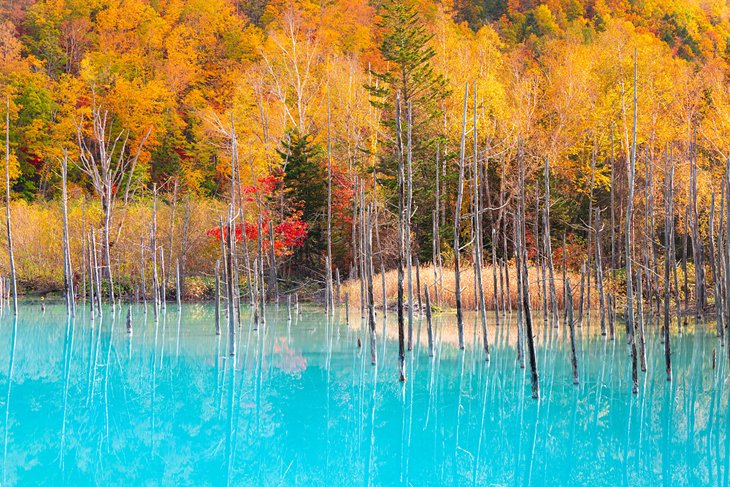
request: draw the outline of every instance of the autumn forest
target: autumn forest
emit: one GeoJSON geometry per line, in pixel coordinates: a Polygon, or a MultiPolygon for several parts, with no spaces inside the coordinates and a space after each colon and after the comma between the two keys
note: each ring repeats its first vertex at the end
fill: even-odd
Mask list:
{"type": "MultiPolygon", "coordinates": [[[[413,259],[440,268],[494,262],[509,287],[508,261],[514,264],[520,242],[514,230],[522,213],[527,260],[541,273],[603,274],[614,299],[626,300],[626,247],[650,245],[649,295],[660,298],[665,224],[671,222],[680,265],[679,291],[709,307],[715,294],[709,258],[723,237],[726,162],[730,154],[730,11],[723,1],[639,2],[620,0],[486,1],[365,1],[94,0],[4,1],[0,27],[0,87],[7,105],[7,161],[18,286],[22,293],[64,290],[66,272],[79,288],[97,247],[102,265],[112,268],[119,295],[138,295],[159,268],[161,282],[173,292],[176,268],[180,275],[183,299],[212,296],[222,233],[235,235],[239,280],[253,283],[254,264],[270,298],[294,289],[320,302],[336,284],[363,273],[368,226],[374,228],[372,251],[376,274],[407,266],[409,287],[413,259]],[[669,168],[673,214],[667,216],[669,168]],[[689,293],[700,279],[710,292],[689,293]]],[[[7,275],[10,263],[5,251],[2,262],[7,275]]]]}
{"type": "Polygon", "coordinates": [[[1,485],[611,485],[727,485],[730,478],[730,29],[730,2],[723,0],[0,0],[0,333],[1,485]]]}

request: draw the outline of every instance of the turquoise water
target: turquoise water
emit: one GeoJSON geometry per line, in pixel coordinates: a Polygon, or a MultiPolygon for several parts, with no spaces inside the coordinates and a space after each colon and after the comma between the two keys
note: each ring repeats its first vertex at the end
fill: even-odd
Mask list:
{"type": "MultiPolygon", "coordinates": [[[[630,359],[624,337],[611,341],[599,336],[595,326],[578,329],[579,386],[573,386],[566,330],[540,327],[536,336],[542,395],[540,402],[530,397],[529,375],[515,362],[515,327],[490,325],[491,363],[484,363],[479,346],[460,352],[454,345],[456,333],[453,315],[437,317],[437,357],[428,358],[425,325],[420,323],[414,353],[407,355],[407,384],[397,382],[397,346],[395,316],[388,318],[383,342],[383,319],[378,319],[378,366],[373,368],[360,321],[348,328],[339,316],[331,324],[317,308],[307,308],[289,324],[285,307],[269,306],[267,327],[255,332],[245,309],[235,359],[226,354],[226,337],[215,337],[212,306],[201,305],[170,306],[157,324],[150,309],[145,319],[142,306],[133,308],[134,333],[126,335],[124,312],[113,319],[109,310],[92,325],[85,311],[68,323],[63,305],[50,305],[44,314],[38,305],[22,305],[16,326],[7,312],[0,320],[0,413],[3,434],[2,485],[581,485],[675,485],[728,484],[730,449],[727,363],[711,324],[691,326],[681,336],[673,335],[674,382],[665,382],[663,350],[656,327],[648,327],[648,372],[640,373],[639,396],[631,395],[630,359]],[[712,355],[716,349],[718,366],[713,370],[712,355]]],[[[474,341],[474,316],[467,314],[467,338],[474,341]]]]}

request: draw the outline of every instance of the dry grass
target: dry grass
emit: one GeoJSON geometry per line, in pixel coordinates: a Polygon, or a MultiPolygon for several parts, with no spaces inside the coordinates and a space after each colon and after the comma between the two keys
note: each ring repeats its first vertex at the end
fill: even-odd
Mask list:
{"type": "MultiPolygon", "coordinates": [[[[21,290],[51,291],[61,289],[63,285],[62,210],[59,202],[38,202],[31,204],[21,200],[11,203],[12,225],[17,276],[21,290]]],[[[149,250],[142,254],[142,243],[149,247],[151,212],[151,204],[148,200],[130,204],[125,212],[121,207],[115,213],[112,239],[115,243],[111,249],[113,270],[118,285],[125,286],[135,285],[139,279],[142,266],[146,267],[148,286],[151,275],[151,268],[149,250]]],[[[219,251],[218,244],[205,233],[217,224],[218,216],[224,213],[224,205],[214,200],[191,201],[188,239],[187,276],[201,276],[210,275],[219,251]]],[[[86,222],[86,236],[92,227],[97,230],[97,239],[101,240],[102,214],[96,201],[89,202],[82,210],[82,200],[76,199],[69,202],[69,232],[72,266],[78,287],[84,271],[82,267],[83,222],[86,222]]],[[[184,203],[179,201],[175,215],[175,227],[171,228],[171,206],[158,201],[158,244],[164,248],[166,261],[165,270],[170,272],[174,281],[174,261],[180,258],[184,203]],[[171,230],[174,234],[172,254],[169,247],[171,230]]],[[[0,274],[5,275],[9,274],[9,262],[5,237],[6,233],[5,218],[0,220],[0,274]]]]}
{"type": "MultiPolygon", "coordinates": [[[[430,297],[433,305],[443,308],[455,308],[455,274],[451,268],[444,268],[439,280],[438,302],[434,294],[434,280],[433,265],[421,265],[420,272],[422,292],[424,284],[428,285],[430,297]]],[[[475,310],[478,298],[475,292],[475,273],[473,267],[466,267],[461,270],[462,305],[465,310],[475,310]]],[[[542,282],[538,280],[537,268],[532,266],[528,269],[530,285],[530,296],[533,309],[542,309],[542,282]]],[[[487,310],[494,310],[494,292],[492,266],[485,266],[481,272],[487,310]]],[[[360,307],[360,280],[350,280],[342,284],[341,295],[344,301],[345,292],[349,294],[350,307],[360,307]]],[[[385,283],[388,305],[392,306],[397,300],[397,269],[385,272],[385,283]]],[[[512,307],[516,309],[518,295],[517,290],[516,269],[512,264],[508,269],[510,286],[509,291],[512,307]]],[[[382,279],[379,272],[374,278],[374,299],[377,307],[382,307],[382,279]]],[[[562,272],[556,269],[555,284],[558,306],[563,309],[563,291],[562,272]]],[[[580,275],[569,271],[568,275],[574,291],[574,306],[578,307],[580,280],[580,275]]],[[[417,305],[415,271],[414,267],[413,273],[414,305],[417,305]]],[[[598,298],[597,292],[591,288],[591,300],[595,306],[598,298]]],[[[407,301],[407,273],[404,279],[405,295],[407,301]]],[[[497,292],[500,285],[498,273],[497,292]]],[[[505,278],[504,287],[508,286],[505,278]]]]}

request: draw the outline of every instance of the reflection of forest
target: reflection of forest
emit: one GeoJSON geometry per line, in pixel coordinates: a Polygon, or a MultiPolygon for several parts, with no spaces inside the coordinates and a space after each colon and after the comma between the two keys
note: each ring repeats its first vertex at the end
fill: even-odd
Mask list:
{"type": "Polygon", "coordinates": [[[8,315],[0,320],[0,386],[3,411],[9,404],[4,472],[7,484],[68,483],[146,483],[213,485],[230,481],[235,484],[340,484],[363,478],[376,485],[401,477],[414,485],[497,482],[516,483],[656,483],[666,474],[676,482],[705,483],[725,471],[725,454],[707,455],[707,449],[726,453],[727,395],[722,385],[726,365],[723,355],[717,354],[718,369],[711,368],[711,357],[717,343],[708,328],[690,326],[674,343],[675,382],[664,383],[659,335],[652,324],[648,328],[649,371],[641,376],[639,398],[631,400],[630,363],[623,334],[613,341],[600,336],[600,327],[594,324],[580,328],[578,355],[581,385],[572,386],[566,329],[540,326],[536,335],[540,376],[545,398],[538,404],[529,399],[529,381],[515,360],[516,327],[489,323],[492,362],[484,363],[477,330],[477,347],[472,348],[474,315],[466,314],[467,350],[461,354],[456,347],[456,328],[451,313],[435,316],[437,350],[433,361],[426,356],[426,320],[416,319],[416,354],[408,354],[406,386],[397,383],[397,329],[394,313],[387,322],[387,341],[378,340],[378,367],[370,366],[366,339],[359,350],[356,339],[364,330],[356,319],[350,328],[310,309],[287,324],[285,307],[272,310],[267,329],[257,334],[248,327],[248,309],[238,336],[238,356],[227,356],[224,337],[215,338],[210,307],[186,304],[181,317],[172,306],[157,325],[149,314],[146,323],[136,308],[134,334],[128,337],[119,316],[113,323],[108,313],[93,325],[81,315],[68,327],[63,306],[50,306],[44,315],[22,306],[18,324],[10,400],[6,398],[12,329],[8,315]]]}

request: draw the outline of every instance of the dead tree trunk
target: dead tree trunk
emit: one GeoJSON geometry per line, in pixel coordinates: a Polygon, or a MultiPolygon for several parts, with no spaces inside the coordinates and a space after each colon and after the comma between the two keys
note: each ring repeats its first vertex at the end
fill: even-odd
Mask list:
{"type": "Polygon", "coordinates": [[[711,203],[709,219],[709,245],[710,265],[714,287],[716,314],[716,332],[718,337],[722,337],[722,297],[719,291],[718,264],[714,251],[715,247],[715,234],[714,230],[715,224],[715,192],[713,191],[711,198],[711,203]]]}
{"type": "Polygon", "coordinates": [[[570,280],[566,279],[565,283],[566,291],[566,307],[568,311],[567,314],[567,321],[570,331],[571,357],[571,362],[573,374],[573,383],[577,385],[579,382],[579,377],[577,361],[575,331],[575,323],[573,317],[573,296],[570,284],[570,280]]]}
{"type": "Polygon", "coordinates": [[[63,231],[64,274],[64,287],[67,312],[70,315],[75,315],[75,310],[73,276],[71,265],[71,261],[69,243],[68,216],[67,172],[68,156],[64,149],[64,154],[61,160],[62,188],[63,231]]]}
{"type": "MultiPolygon", "coordinates": [[[[596,287],[599,295],[600,317],[601,335],[606,336],[606,316],[605,295],[603,283],[603,271],[601,245],[601,230],[600,209],[596,207],[595,214],[595,219],[594,223],[595,227],[595,241],[596,287]]],[[[616,338],[615,337],[612,331],[611,338],[612,339],[616,338]]]]}
{"type": "Polygon", "coordinates": [[[632,393],[638,394],[637,354],[635,337],[633,279],[632,268],[632,218],[634,191],[635,161],[636,157],[637,117],[637,70],[636,51],[634,57],[634,85],[633,104],[634,108],[633,119],[633,131],[628,178],[628,187],[629,189],[626,213],[625,243],[626,247],[626,276],[627,298],[627,308],[626,313],[627,327],[630,333],[630,341],[632,361],[632,393]]]}
{"type": "Polygon", "coordinates": [[[692,216],[691,220],[692,242],[693,257],[695,270],[695,290],[696,308],[695,312],[697,317],[702,316],[707,303],[705,287],[703,245],[699,237],[699,218],[697,206],[697,174],[696,151],[696,131],[693,135],[693,141],[691,145],[691,153],[690,162],[691,166],[690,185],[690,201],[692,216]]]}
{"type": "Polygon", "coordinates": [[[466,129],[468,97],[468,82],[465,89],[463,112],[462,131],[460,148],[459,171],[459,176],[457,190],[457,197],[455,209],[454,230],[454,262],[455,284],[455,293],[456,307],[459,349],[464,350],[464,344],[463,316],[461,294],[460,257],[460,231],[461,209],[463,194],[465,155],[466,129]]]}
{"type": "Polygon", "coordinates": [[[404,230],[405,220],[404,216],[405,206],[405,196],[404,192],[405,178],[403,155],[403,147],[402,140],[400,94],[396,94],[396,141],[398,152],[398,255],[397,259],[398,273],[398,300],[397,304],[399,356],[399,379],[402,383],[406,380],[405,359],[405,337],[403,308],[404,302],[404,275],[403,262],[405,250],[405,241],[404,230]]]}
{"type": "Polygon", "coordinates": [[[407,347],[410,352],[413,346],[413,287],[412,264],[412,248],[411,225],[412,201],[412,105],[409,99],[407,106],[407,143],[406,166],[406,184],[407,192],[406,196],[405,233],[405,241],[406,249],[405,256],[407,268],[408,325],[408,338],[407,347]]]}
{"type": "Polygon", "coordinates": [[[154,309],[154,316],[156,321],[159,317],[160,308],[159,281],[157,259],[157,189],[156,184],[153,187],[153,211],[150,235],[150,250],[152,255],[153,279],[154,309]]]}
{"type": "Polygon", "coordinates": [[[372,252],[372,204],[367,209],[366,236],[365,246],[366,260],[367,292],[368,296],[368,314],[370,333],[370,345],[371,365],[377,365],[376,330],[376,325],[374,303],[373,282],[374,276],[372,252]]]}
{"type": "Polygon", "coordinates": [[[221,281],[220,276],[220,259],[216,260],[215,273],[215,291],[214,295],[215,315],[215,331],[216,335],[220,335],[220,285],[221,281]]]}
{"type": "Polygon", "coordinates": [[[424,284],[424,288],[425,310],[427,325],[428,345],[428,351],[429,357],[433,357],[434,355],[433,339],[432,320],[430,301],[429,293],[427,284],[424,284]]]}
{"type": "Polygon", "coordinates": [[[233,253],[234,252],[233,241],[235,238],[235,234],[233,214],[233,209],[231,205],[228,216],[228,225],[225,236],[225,244],[227,252],[227,273],[228,283],[227,287],[228,297],[228,310],[229,344],[228,350],[230,356],[236,355],[236,342],[235,338],[236,324],[236,319],[234,281],[234,269],[233,264],[234,260],[233,253]]]}
{"type": "Polygon", "coordinates": [[[671,315],[670,306],[671,297],[670,272],[670,265],[676,267],[672,250],[673,246],[672,243],[674,238],[673,231],[673,186],[674,166],[669,156],[667,160],[667,167],[665,169],[665,192],[664,196],[665,202],[665,252],[664,287],[664,324],[663,328],[664,340],[665,368],[667,381],[672,381],[671,353],[670,332],[671,315]]]}
{"type": "Polygon", "coordinates": [[[520,231],[521,253],[522,274],[521,281],[522,281],[525,330],[530,367],[531,374],[532,396],[535,399],[539,399],[540,394],[539,385],[539,380],[532,322],[528,272],[527,259],[527,254],[525,242],[525,191],[524,168],[524,161],[521,143],[518,157],[520,166],[519,171],[520,201],[519,217],[520,231]]]}
{"type": "Polygon", "coordinates": [[[482,268],[483,264],[482,251],[483,242],[482,241],[481,220],[480,197],[479,172],[477,137],[477,93],[475,84],[474,89],[473,134],[473,217],[472,221],[474,237],[474,260],[475,278],[483,340],[483,346],[486,362],[490,359],[488,334],[487,330],[486,307],[482,278],[482,268]]]}
{"type": "Polygon", "coordinates": [[[496,251],[496,236],[495,229],[492,227],[491,249],[492,259],[493,288],[493,302],[495,314],[495,325],[500,327],[500,314],[498,294],[497,264],[496,251]]]}
{"type": "Polygon", "coordinates": [[[5,153],[6,157],[5,164],[6,224],[9,261],[10,265],[12,297],[13,297],[13,312],[16,317],[18,313],[17,285],[12,233],[10,203],[11,202],[10,183],[9,169],[10,159],[10,121],[9,117],[10,105],[9,95],[6,98],[6,122],[5,153]]]}
{"type": "Polygon", "coordinates": [[[186,281],[187,261],[188,244],[190,217],[190,196],[186,195],[185,211],[182,230],[181,247],[180,272],[180,284],[182,297],[186,297],[186,289],[185,285],[186,281]]]}
{"type": "Polygon", "coordinates": [[[326,308],[329,313],[334,313],[334,302],[332,298],[332,287],[333,283],[332,276],[332,248],[331,244],[332,240],[332,227],[331,223],[332,217],[332,169],[331,146],[331,114],[330,97],[328,92],[327,103],[327,194],[327,253],[328,267],[326,270],[326,308]]]}
{"type": "Polygon", "coordinates": [[[555,285],[554,267],[553,262],[551,242],[550,213],[550,187],[549,180],[550,176],[549,165],[549,161],[545,157],[545,183],[544,234],[545,250],[549,273],[549,287],[551,307],[551,318],[554,326],[557,327],[559,322],[559,317],[558,308],[555,285]]]}
{"type": "Polygon", "coordinates": [[[514,212],[513,219],[513,239],[515,251],[515,264],[517,287],[517,360],[521,369],[525,369],[525,355],[524,350],[525,340],[523,288],[522,283],[523,276],[522,271],[521,239],[521,234],[519,222],[519,204],[518,209],[514,212]]]}

